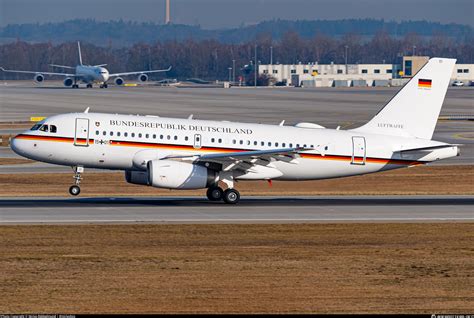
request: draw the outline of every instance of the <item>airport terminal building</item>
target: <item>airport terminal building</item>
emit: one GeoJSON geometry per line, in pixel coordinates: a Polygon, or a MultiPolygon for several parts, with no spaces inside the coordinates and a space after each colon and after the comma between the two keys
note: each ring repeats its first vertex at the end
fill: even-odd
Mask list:
{"type": "MultiPolygon", "coordinates": [[[[401,64],[318,64],[317,62],[305,64],[273,64],[259,65],[258,69],[259,75],[267,75],[273,77],[275,82],[284,83],[289,86],[312,87],[355,87],[378,86],[401,86],[417,73],[420,68],[430,59],[426,56],[404,56],[401,64]]],[[[462,81],[466,85],[473,85],[474,81],[474,64],[456,64],[451,79],[452,83],[456,80],[462,81]]]]}

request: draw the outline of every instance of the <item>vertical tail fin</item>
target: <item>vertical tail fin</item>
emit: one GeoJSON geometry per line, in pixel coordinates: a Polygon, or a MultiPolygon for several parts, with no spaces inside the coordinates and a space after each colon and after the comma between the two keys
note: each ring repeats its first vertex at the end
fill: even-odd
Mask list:
{"type": "Polygon", "coordinates": [[[78,40],[77,45],[78,43],[78,47],[79,63],[81,65],[83,65],[82,61],[81,50],[80,43],[78,40]]]}
{"type": "Polygon", "coordinates": [[[368,122],[368,123],[361,127],[354,129],[356,131],[402,136],[407,136],[431,140],[435,127],[446,93],[456,60],[444,58],[431,58],[425,66],[368,122]]]}

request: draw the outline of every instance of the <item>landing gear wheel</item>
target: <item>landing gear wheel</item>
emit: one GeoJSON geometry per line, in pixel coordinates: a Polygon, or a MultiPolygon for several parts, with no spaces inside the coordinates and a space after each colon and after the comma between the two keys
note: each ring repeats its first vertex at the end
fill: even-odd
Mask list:
{"type": "Polygon", "coordinates": [[[80,194],[80,190],[81,191],[79,186],[75,185],[74,185],[69,188],[69,193],[74,196],[76,196],[80,194]]]}
{"type": "Polygon", "coordinates": [[[87,84],[87,88],[92,88],[94,86],[91,84],[87,84]]]}
{"type": "Polygon", "coordinates": [[[106,83],[104,83],[103,86],[103,88],[108,88],[108,84],[106,83]]]}
{"type": "Polygon", "coordinates": [[[217,187],[212,187],[208,188],[207,193],[206,192],[207,198],[211,201],[219,201],[223,199],[224,193],[223,189],[219,187],[215,186],[217,187]]]}
{"type": "Polygon", "coordinates": [[[74,84],[73,83],[72,88],[79,88],[79,85],[78,84],[74,84]]]}
{"type": "Polygon", "coordinates": [[[224,192],[224,194],[223,199],[225,203],[230,204],[235,204],[239,202],[240,198],[240,194],[237,190],[233,189],[226,189],[224,192]]]}

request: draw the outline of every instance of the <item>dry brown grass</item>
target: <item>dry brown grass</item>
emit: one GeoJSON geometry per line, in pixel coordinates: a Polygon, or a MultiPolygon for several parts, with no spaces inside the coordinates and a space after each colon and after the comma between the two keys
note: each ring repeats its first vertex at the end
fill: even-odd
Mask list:
{"type": "MultiPolygon", "coordinates": [[[[379,173],[345,178],[315,181],[288,182],[274,181],[271,188],[267,182],[238,182],[235,187],[244,195],[274,195],[278,196],[291,195],[329,195],[333,194],[352,195],[395,194],[430,194],[434,195],[447,194],[474,194],[474,165],[459,165],[455,166],[422,166],[379,173]]],[[[182,190],[169,190],[129,184],[125,181],[123,173],[85,173],[83,182],[81,184],[81,195],[88,196],[162,196],[205,195],[205,190],[186,191],[182,190]]],[[[72,182],[72,169],[70,174],[60,173],[38,174],[0,174],[0,196],[68,196],[68,189],[72,182]]]]}
{"type": "Polygon", "coordinates": [[[427,313],[440,312],[459,313],[472,311],[474,307],[474,224],[451,223],[439,224],[298,224],[276,225],[87,225],[65,226],[1,226],[0,235],[0,312],[36,313],[40,312],[83,313],[232,312],[284,312],[427,313]]]}

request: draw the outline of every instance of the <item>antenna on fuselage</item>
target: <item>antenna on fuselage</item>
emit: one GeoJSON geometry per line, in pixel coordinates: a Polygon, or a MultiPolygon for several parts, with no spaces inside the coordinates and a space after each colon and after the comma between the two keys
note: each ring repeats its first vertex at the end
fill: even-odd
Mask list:
{"type": "Polygon", "coordinates": [[[81,65],[83,65],[82,61],[81,50],[80,43],[78,40],[77,45],[78,43],[78,47],[79,63],[81,65]]]}
{"type": "Polygon", "coordinates": [[[285,122],[285,120],[282,120],[279,125],[279,126],[283,126],[285,122]]]}
{"type": "Polygon", "coordinates": [[[85,111],[84,112],[84,113],[88,113],[90,108],[91,107],[87,107],[85,111]]]}
{"type": "Polygon", "coordinates": [[[194,119],[193,118],[193,114],[190,114],[187,119],[190,120],[194,119]]]}

